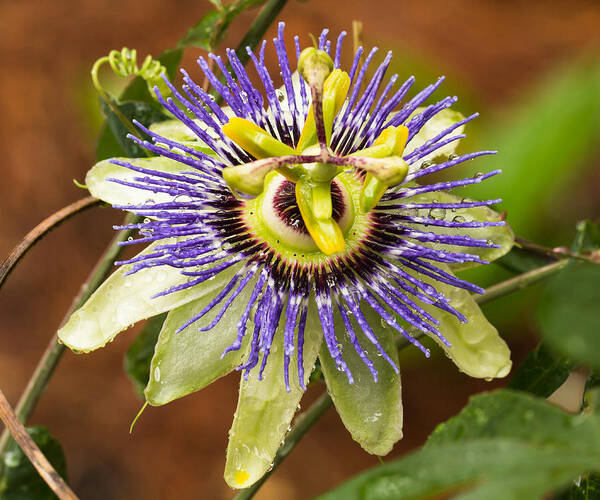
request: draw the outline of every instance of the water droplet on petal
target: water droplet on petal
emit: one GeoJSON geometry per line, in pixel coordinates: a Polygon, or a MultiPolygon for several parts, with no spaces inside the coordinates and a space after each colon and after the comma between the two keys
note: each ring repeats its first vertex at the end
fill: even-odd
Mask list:
{"type": "Polygon", "coordinates": [[[434,208],[429,211],[429,216],[431,219],[438,220],[442,220],[444,219],[446,214],[446,210],[442,208],[434,208]]]}

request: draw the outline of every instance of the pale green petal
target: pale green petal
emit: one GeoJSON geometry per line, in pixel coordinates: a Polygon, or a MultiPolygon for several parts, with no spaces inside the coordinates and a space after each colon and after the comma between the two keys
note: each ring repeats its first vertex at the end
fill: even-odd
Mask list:
{"type": "MultiPolygon", "coordinates": [[[[245,488],[260,479],[270,468],[276,453],[287,432],[303,392],[298,383],[297,360],[295,356],[291,359],[289,372],[291,393],[286,391],[283,374],[284,351],[283,346],[283,318],[282,318],[264,373],[264,379],[259,382],[257,367],[251,371],[247,381],[242,375],[237,409],[229,435],[225,473],[225,479],[232,488],[245,488]]],[[[306,384],[313,369],[322,339],[322,328],[316,310],[312,306],[309,310],[305,332],[304,355],[304,376],[306,384]]]]}
{"type": "MultiPolygon", "coordinates": [[[[245,336],[241,349],[229,352],[221,359],[222,352],[235,341],[237,334],[237,324],[254,288],[254,280],[250,280],[227,310],[217,325],[208,331],[198,331],[202,327],[208,325],[212,319],[221,309],[221,304],[215,306],[214,310],[205,317],[180,332],[176,332],[184,323],[195,316],[214,298],[214,294],[210,294],[171,311],[167,317],[159,336],[150,370],[150,377],[145,393],[147,401],[152,405],[162,405],[196,391],[200,390],[231,371],[245,359],[250,334],[245,336]]],[[[247,326],[247,331],[252,331],[252,325],[250,321],[247,326]]]]}
{"type": "MultiPolygon", "coordinates": [[[[460,112],[449,109],[444,109],[429,119],[407,145],[403,156],[405,156],[442,132],[454,124],[466,118],[460,112]]],[[[447,156],[454,153],[460,141],[457,140],[442,147],[422,158],[419,162],[430,160],[440,156],[447,156]]],[[[466,126],[461,125],[446,137],[462,134],[466,126]]],[[[416,109],[407,121],[411,119],[414,115],[421,113],[425,108],[421,107],[416,109]]]]}
{"type": "MultiPolygon", "coordinates": [[[[154,123],[149,127],[151,131],[167,139],[170,139],[176,141],[199,141],[197,136],[188,126],[178,119],[173,119],[154,123]]],[[[198,119],[193,121],[199,126],[204,125],[198,119]]]]}
{"type": "MultiPolygon", "coordinates": [[[[183,145],[212,156],[217,156],[214,152],[206,143],[199,139],[197,135],[180,120],[176,119],[153,123],[150,127],[151,131],[167,139],[175,141],[183,145]]],[[[207,131],[211,137],[213,137],[217,143],[224,145],[223,141],[219,140],[212,128],[208,128],[204,123],[199,120],[193,120],[199,127],[207,131]]],[[[161,145],[164,143],[160,139],[156,139],[156,145],[161,145]]],[[[184,151],[174,148],[174,151],[185,154],[184,151]]]]}
{"type": "MultiPolygon", "coordinates": [[[[137,322],[180,306],[221,289],[231,278],[238,266],[233,266],[220,273],[213,279],[185,290],[154,298],[152,296],[169,288],[187,282],[190,278],[181,274],[180,270],[166,266],[151,267],[125,277],[125,273],[132,265],[122,266],[103,283],[80,309],[73,313],[67,322],[58,332],[60,341],[72,349],[78,351],[88,352],[104,346],[120,332],[137,322]]],[[[156,244],[152,244],[143,253],[151,252],[156,244]]],[[[168,243],[174,240],[165,240],[160,243],[168,243]]]]}
{"type": "MultiPolygon", "coordinates": [[[[452,347],[448,348],[435,338],[447,354],[459,368],[463,372],[473,377],[488,379],[505,377],[511,369],[510,350],[494,326],[490,324],[472,296],[470,292],[432,279],[422,274],[418,274],[419,279],[434,286],[438,292],[443,293],[451,302],[452,307],[461,312],[468,319],[468,323],[462,323],[453,315],[429,304],[421,304],[422,308],[440,321],[438,329],[450,343],[452,347]]],[[[451,273],[450,269],[444,264],[436,263],[436,266],[446,272],[451,273]]]]}
{"type": "MultiPolygon", "coordinates": [[[[478,228],[458,228],[454,227],[426,226],[414,224],[416,229],[439,234],[447,234],[467,236],[488,241],[500,246],[500,248],[469,247],[454,245],[423,243],[442,251],[465,253],[476,255],[486,261],[491,262],[501,257],[510,251],[514,243],[515,236],[511,226],[507,223],[503,226],[494,226],[478,228]]],[[[448,221],[473,222],[498,221],[502,220],[502,215],[486,206],[467,208],[461,208],[453,210],[447,209],[419,209],[417,214],[410,214],[423,217],[443,219],[448,221]]],[[[443,191],[432,193],[425,193],[411,197],[408,201],[412,203],[431,203],[436,201],[440,203],[459,203],[465,199],[443,191]]],[[[479,265],[472,262],[450,264],[452,271],[458,271],[479,265]]]]}
{"type": "MultiPolygon", "coordinates": [[[[127,186],[108,180],[110,178],[133,182],[136,177],[144,177],[145,175],[122,166],[116,165],[107,160],[103,160],[92,167],[87,173],[85,182],[92,196],[114,205],[142,205],[146,203],[158,203],[172,201],[173,196],[166,193],[156,193],[143,189],[127,186]]],[[[121,161],[130,163],[138,167],[174,174],[193,171],[192,168],[175,161],[162,157],[154,157],[150,158],[115,158],[121,161]]]]}
{"type": "MultiPolygon", "coordinates": [[[[383,358],[354,323],[354,329],[363,349],[368,352],[368,356],[372,361],[378,373],[378,382],[374,381],[372,374],[356,352],[346,334],[340,334],[346,330],[338,313],[336,317],[336,333],[344,358],[354,378],[354,383],[350,385],[344,372],[339,371],[325,344],[321,346],[319,358],[329,393],[344,424],[353,437],[367,452],[379,455],[384,455],[390,452],[394,444],[402,438],[403,412],[402,408],[400,375],[395,372],[387,361],[383,358]]],[[[382,326],[380,317],[367,305],[361,307],[367,320],[374,330],[385,351],[399,368],[399,363],[394,331],[388,326],[382,326]]]]}

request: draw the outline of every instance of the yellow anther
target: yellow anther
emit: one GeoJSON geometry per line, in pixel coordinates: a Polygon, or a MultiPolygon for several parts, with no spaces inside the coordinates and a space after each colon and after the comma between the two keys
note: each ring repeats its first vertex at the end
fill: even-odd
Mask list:
{"type": "Polygon", "coordinates": [[[408,139],[409,131],[405,125],[385,128],[371,146],[351,154],[350,156],[384,160],[390,159],[370,168],[365,168],[367,172],[361,193],[360,200],[361,211],[366,212],[375,207],[389,186],[395,185],[403,181],[408,172],[408,167],[401,157],[404,151],[408,139]]]}
{"type": "Polygon", "coordinates": [[[238,117],[233,117],[222,128],[223,133],[230,139],[243,149],[258,159],[280,156],[292,155],[296,154],[295,150],[271,136],[269,133],[251,121],[238,117]]]}
{"type": "MultiPolygon", "coordinates": [[[[350,78],[348,74],[336,68],[328,77],[325,81],[323,88],[323,116],[327,140],[327,144],[330,144],[334,118],[342,107],[348,93],[350,85],[350,78]]],[[[308,114],[299,140],[297,146],[297,151],[300,152],[313,144],[317,143],[316,124],[312,106],[308,114]]]]}
{"type": "MultiPolygon", "coordinates": [[[[292,155],[296,155],[296,150],[274,138],[266,131],[251,121],[238,117],[233,117],[222,128],[223,133],[230,139],[247,152],[258,159],[262,159],[292,155]]],[[[248,194],[258,195],[262,190],[264,176],[271,170],[262,166],[251,165],[249,169],[229,167],[224,171],[224,177],[230,186],[248,194]],[[243,180],[240,176],[257,174],[261,178],[243,180]]],[[[290,180],[295,182],[298,178],[298,168],[290,164],[277,166],[277,171],[290,180]]]]}
{"type": "Polygon", "coordinates": [[[351,154],[350,156],[356,156],[374,158],[384,158],[390,156],[402,156],[408,139],[409,132],[407,127],[402,125],[397,127],[389,127],[383,130],[374,142],[372,146],[351,154]]]}

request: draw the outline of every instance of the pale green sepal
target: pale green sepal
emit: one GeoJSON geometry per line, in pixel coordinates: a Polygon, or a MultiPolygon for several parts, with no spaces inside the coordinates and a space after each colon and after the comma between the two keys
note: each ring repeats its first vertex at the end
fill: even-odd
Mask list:
{"type": "MultiPolygon", "coordinates": [[[[354,378],[354,383],[350,385],[344,372],[339,371],[325,344],[321,346],[319,357],[321,366],[328,389],[340,417],[353,438],[367,452],[378,455],[385,455],[390,452],[394,444],[402,438],[403,414],[401,395],[401,378],[364,335],[355,322],[353,326],[362,347],[366,351],[378,373],[378,381],[375,382],[370,370],[356,352],[347,335],[342,321],[338,313],[335,318],[336,335],[345,361],[354,378]]],[[[399,368],[399,363],[394,331],[389,326],[382,326],[380,317],[366,305],[361,308],[367,320],[373,328],[385,351],[399,368]]]]}
{"type": "MultiPolygon", "coordinates": [[[[199,140],[197,136],[188,126],[178,119],[174,119],[154,123],[148,128],[153,132],[167,139],[178,141],[197,141],[199,140]]],[[[202,122],[199,120],[193,120],[199,126],[203,126],[202,122]]]]}
{"type": "MultiPolygon", "coordinates": [[[[166,139],[178,142],[186,146],[188,146],[212,156],[217,156],[185,123],[178,119],[174,119],[154,123],[149,127],[150,131],[166,139]]],[[[206,131],[219,145],[225,146],[225,143],[218,137],[213,129],[202,121],[198,119],[193,119],[194,123],[201,129],[206,131]]],[[[229,107],[220,108],[227,117],[232,117],[237,115],[229,107]]],[[[218,119],[213,115],[215,122],[219,123],[218,119]]],[[[161,144],[161,142],[158,138],[156,143],[161,144]]]]}
{"type": "MultiPolygon", "coordinates": [[[[404,153],[404,157],[413,151],[451,126],[465,118],[460,112],[448,108],[439,112],[427,121],[415,136],[407,143],[404,153]]],[[[440,148],[419,160],[419,161],[411,166],[411,170],[418,167],[421,162],[433,159],[440,156],[447,156],[455,152],[460,140],[456,140],[440,148]]],[[[465,126],[461,125],[446,137],[463,134],[465,126]]],[[[406,121],[407,122],[415,115],[419,114],[425,110],[424,106],[416,109],[406,121]]]]}
{"type": "MultiPolygon", "coordinates": [[[[173,196],[167,193],[156,193],[143,189],[127,186],[108,180],[112,178],[135,183],[135,177],[143,177],[147,175],[110,162],[110,160],[103,160],[95,165],[88,171],[85,181],[90,192],[93,196],[113,205],[142,205],[146,203],[158,203],[172,201],[173,196]]],[[[178,174],[192,171],[193,169],[173,160],[162,157],[153,157],[151,158],[115,158],[115,160],[126,162],[138,167],[174,174],[178,174]]]]}
{"type": "MultiPolygon", "coordinates": [[[[443,227],[430,225],[426,226],[417,224],[413,225],[420,230],[440,234],[445,234],[467,236],[478,239],[483,239],[499,246],[499,248],[473,247],[431,243],[424,243],[425,245],[448,252],[455,252],[473,254],[488,262],[492,262],[509,252],[514,243],[515,236],[510,224],[506,223],[502,226],[493,226],[477,228],[443,227]]],[[[418,215],[423,217],[444,219],[450,221],[470,222],[501,221],[503,216],[487,206],[453,209],[418,209],[418,215]]],[[[431,203],[435,200],[440,203],[459,203],[465,199],[444,191],[440,191],[433,193],[425,193],[406,199],[410,203],[431,203]]],[[[480,265],[476,262],[450,263],[450,268],[454,271],[459,271],[480,265]]]]}
{"type": "MultiPolygon", "coordinates": [[[[214,381],[232,371],[245,358],[250,335],[246,335],[240,349],[236,351],[231,351],[221,358],[226,348],[233,344],[237,336],[237,324],[253,290],[255,278],[247,284],[227,310],[215,327],[208,331],[198,330],[209,324],[222,307],[220,303],[208,315],[179,332],[175,331],[196,315],[214,298],[214,294],[209,294],[173,310],[169,313],[160,333],[151,364],[149,382],[144,392],[148,403],[155,406],[162,405],[208,386],[214,381]]],[[[252,331],[252,325],[250,321],[246,329],[252,331]]]]}
{"type": "MultiPolygon", "coordinates": [[[[181,270],[164,265],[145,269],[128,276],[124,275],[132,266],[122,266],[105,281],[79,310],[73,313],[67,322],[58,332],[59,340],[75,351],[89,352],[104,346],[120,332],[139,321],[178,307],[208,294],[212,295],[228,283],[234,272],[235,266],[218,274],[215,278],[190,288],[155,298],[151,296],[168,289],[187,282],[190,278],[181,274],[181,270]]],[[[142,253],[150,253],[158,243],[150,246],[142,253]]],[[[176,240],[163,240],[161,244],[173,242],[176,240]]]]}
{"type": "MultiPolygon", "coordinates": [[[[267,362],[262,381],[258,380],[258,366],[251,371],[247,381],[242,374],[237,410],[229,434],[229,440],[224,477],[231,488],[245,488],[256,482],[269,470],[279,447],[286,435],[292,419],[297,410],[303,391],[298,382],[297,361],[296,354],[291,358],[289,374],[290,392],[286,390],[283,373],[284,350],[283,345],[283,326],[285,322],[282,318],[267,362]]],[[[322,339],[322,329],[316,310],[312,306],[309,310],[305,331],[304,354],[304,380],[306,384],[313,369],[322,339]]]]}
{"type": "MultiPolygon", "coordinates": [[[[451,344],[450,348],[441,343],[440,339],[434,338],[461,371],[472,377],[488,379],[505,377],[510,371],[512,364],[510,357],[510,351],[504,340],[500,337],[496,328],[490,324],[478,305],[473,298],[470,292],[435,280],[419,273],[418,278],[424,282],[432,285],[439,292],[449,299],[452,307],[462,313],[467,319],[469,323],[462,323],[453,315],[438,308],[433,305],[421,303],[420,305],[440,322],[437,328],[451,344]]],[[[437,267],[446,272],[451,273],[449,267],[440,263],[436,263],[437,267]]]]}

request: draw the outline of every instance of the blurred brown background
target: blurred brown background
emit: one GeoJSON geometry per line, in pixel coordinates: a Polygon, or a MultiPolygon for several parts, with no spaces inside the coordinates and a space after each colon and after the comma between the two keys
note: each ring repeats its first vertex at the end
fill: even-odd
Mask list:
{"type": "MultiPolygon", "coordinates": [[[[139,54],[157,54],[177,41],[193,23],[212,7],[208,1],[173,0],[0,1],[0,108],[1,112],[0,255],[2,259],[26,232],[50,213],[85,195],[70,180],[82,179],[94,160],[94,140],[101,122],[88,74],[93,62],[113,48],[136,47],[139,54]]],[[[129,424],[141,405],[122,369],[123,354],[135,336],[133,332],[119,336],[109,347],[89,355],[65,354],[31,422],[48,426],[65,447],[71,484],[82,500],[109,499],[219,499],[234,496],[222,479],[228,428],[236,405],[237,373],[200,392],[164,407],[148,409],[129,436],[129,424]]],[[[337,0],[299,2],[291,0],[279,17],[288,23],[287,34],[317,32],[328,26],[335,35],[342,29],[350,31],[352,19],[363,20],[366,43],[422,56],[459,80],[471,103],[485,103],[486,109],[499,113],[553,66],[586,50],[594,50],[600,41],[600,1],[559,1],[474,0],[414,2],[337,0]]],[[[0,292],[0,386],[14,405],[47,342],[112,234],[111,225],[121,220],[121,215],[110,209],[94,209],[59,228],[28,255],[0,292]]],[[[364,453],[351,439],[332,410],[303,441],[257,496],[261,499],[304,499],[323,491],[364,468],[377,464],[377,458],[364,453]]],[[[428,361],[404,352],[405,437],[392,453],[397,456],[421,444],[437,423],[456,413],[472,393],[499,385],[468,379],[442,357],[428,361]]],[[[506,332],[517,363],[535,342],[530,319],[523,320],[518,331],[506,332]]],[[[234,22],[227,42],[234,47],[255,13],[250,11],[234,22]]],[[[202,51],[189,49],[183,65],[199,76],[193,61],[202,51]]],[[[323,388],[312,388],[302,407],[323,388]]]]}

